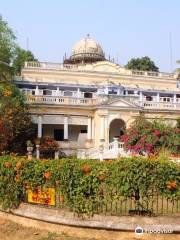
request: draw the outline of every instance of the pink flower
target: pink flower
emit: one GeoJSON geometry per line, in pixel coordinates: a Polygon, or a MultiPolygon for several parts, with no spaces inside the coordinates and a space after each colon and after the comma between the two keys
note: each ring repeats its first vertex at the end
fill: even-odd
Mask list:
{"type": "Polygon", "coordinates": [[[121,139],[123,142],[127,142],[129,140],[129,136],[127,135],[123,135],[122,137],[121,135],[121,139]]]}
{"type": "Polygon", "coordinates": [[[162,133],[158,130],[154,130],[153,135],[154,133],[154,135],[159,137],[161,134],[162,133]]]}

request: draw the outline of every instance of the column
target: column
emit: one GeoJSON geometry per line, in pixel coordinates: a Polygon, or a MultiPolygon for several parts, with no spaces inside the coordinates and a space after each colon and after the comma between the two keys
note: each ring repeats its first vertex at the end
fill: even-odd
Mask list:
{"type": "Polygon", "coordinates": [[[64,140],[68,140],[68,116],[64,116],[64,140]]]}
{"type": "Polygon", "coordinates": [[[141,91],[139,93],[139,98],[140,106],[143,106],[143,95],[141,91]]]}
{"type": "Polygon", "coordinates": [[[35,95],[39,95],[39,91],[38,86],[36,86],[35,93],[35,95]]]}
{"type": "Polygon", "coordinates": [[[142,102],[143,100],[143,96],[141,90],[139,93],[139,101],[142,102]]]}
{"type": "Polygon", "coordinates": [[[42,136],[42,116],[38,116],[38,138],[41,138],[42,136]]]}
{"type": "Polygon", "coordinates": [[[177,98],[175,97],[177,97],[175,93],[173,96],[173,97],[174,108],[178,107],[177,106],[176,102],[177,104],[177,98]]]}
{"type": "Polygon", "coordinates": [[[95,125],[94,118],[92,118],[92,138],[94,141],[95,137],[95,125]]]}
{"type": "Polygon", "coordinates": [[[77,90],[77,97],[80,98],[81,96],[81,92],[79,87],[77,90]]]}
{"type": "Polygon", "coordinates": [[[87,139],[90,140],[92,139],[92,127],[91,123],[92,125],[91,117],[88,117],[88,130],[87,139]]]}
{"type": "Polygon", "coordinates": [[[136,90],[134,90],[134,95],[137,96],[138,95],[138,91],[136,90]]]}
{"type": "Polygon", "coordinates": [[[173,96],[173,101],[175,104],[177,100],[176,95],[175,93],[173,96]]]}
{"type": "Polygon", "coordinates": [[[56,96],[59,96],[60,94],[59,87],[57,87],[56,92],[56,96]]]}
{"type": "Polygon", "coordinates": [[[117,95],[120,95],[121,93],[121,91],[120,86],[117,90],[117,95]]]}
{"type": "Polygon", "coordinates": [[[100,139],[103,140],[104,140],[104,116],[101,116],[100,123],[100,139]]]}
{"type": "Polygon", "coordinates": [[[159,104],[160,101],[160,95],[161,94],[157,93],[156,100],[159,104]]]}

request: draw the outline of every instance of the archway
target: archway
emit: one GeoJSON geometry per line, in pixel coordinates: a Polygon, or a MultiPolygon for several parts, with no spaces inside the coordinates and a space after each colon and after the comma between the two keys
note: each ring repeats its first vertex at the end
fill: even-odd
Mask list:
{"type": "Polygon", "coordinates": [[[109,142],[112,142],[114,139],[114,137],[118,137],[118,138],[124,134],[126,129],[126,127],[125,122],[121,119],[115,119],[111,121],[109,128],[109,142]]]}

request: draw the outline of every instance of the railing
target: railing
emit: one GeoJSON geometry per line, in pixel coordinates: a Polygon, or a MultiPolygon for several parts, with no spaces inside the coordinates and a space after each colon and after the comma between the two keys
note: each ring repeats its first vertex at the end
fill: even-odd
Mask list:
{"type": "MultiPolygon", "coordinates": [[[[109,216],[132,216],[136,215],[145,216],[167,216],[180,217],[180,199],[178,198],[171,199],[167,197],[155,193],[151,195],[147,195],[147,197],[143,197],[139,196],[138,201],[134,196],[130,197],[125,197],[127,196],[120,195],[118,187],[114,186],[113,190],[107,189],[103,186],[98,194],[98,199],[96,196],[96,201],[93,202],[92,206],[92,213],[109,216]]],[[[59,193],[60,192],[55,192],[54,196],[55,200],[55,205],[50,207],[56,209],[64,209],[72,211],[76,213],[75,209],[67,207],[67,200],[63,197],[65,196],[59,193]]],[[[46,201],[46,197],[44,197],[41,204],[42,205],[49,207],[46,201]]],[[[28,202],[27,193],[23,201],[28,202]]]]}
{"type": "MultiPolygon", "coordinates": [[[[24,68],[34,68],[58,70],[74,70],[85,71],[92,72],[90,71],[95,71],[97,70],[92,70],[88,68],[86,70],[86,65],[81,66],[73,64],[52,63],[47,62],[25,62],[25,64],[24,68]]],[[[121,68],[120,65],[118,69],[116,66],[116,70],[120,73],[127,75],[140,76],[149,77],[153,77],[172,78],[177,78],[178,74],[176,73],[170,73],[158,72],[144,71],[132,70],[128,70],[123,68],[123,73],[121,68]]]]}
{"type": "MultiPolygon", "coordinates": [[[[124,149],[124,142],[119,142],[118,139],[115,138],[115,140],[107,145],[107,146],[100,145],[99,148],[91,148],[85,151],[84,154],[83,156],[82,154],[82,158],[98,159],[102,160],[107,159],[117,159],[120,155],[122,156],[126,155],[126,153],[124,149]]],[[[80,157],[81,159],[81,156],[80,157]]]]}
{"type": "Polygon", "coordinates": [[[123,149],[124,147],[124,142],[122,142],[116,141],[118,142],[115,141],[113,142],[111,142],[108,146],[108,148],[109,150],[118,148],[119,149],[123,149]]]}
{"type": "MultiPolygon", "coordinates": [[[[28,94],[30,95],[26,95],[26,99],[27,103],[31,104],[33,103],[46,104],[69,105],[95,105],[99,103],[100,102],[100,98],[82,98],[70,96],[61,96],[63,97],[57,96],[42,96],[32,95],[28,94]]],[[[167,109],[180,110],[180,102],[172,103],[174,102],[163,102],[145,101],[141,101],[137,103],[145,109],[167,109]]],[[[117,148],[123,148],[122,143],[118,142],[119,145],[115,147],[117,148]]],[[[109,149],[113,148],[114,147],[116,143],[113,142],[109,147],[109,149]]]]}
{"type": "Polygon", "coordinates": [[[81,98],[67,97],[45,96],[39,96],[27,95],[26,98],[27,103],[31,103],[48,104],[67,105],[94,105],[96,103],[96,99],[89,99],[81,98]]]}
{"type": "Polygon", "coordinates": [[[150,101],[146,101],[144,102],[140,102],[140,105],[146,109],[174,109],[172,110],[178,109],[179,111],[180,107],[180,103],[179,102],[175,103],[169,102],[158,102],[150,101]]]}
{"type": "Polygon", "coordinates": [[[158,72],[144,71],[132,70],[132,75],[146,76],[155,77],[163,77],[172,78],[176,77],[176,74],[174,73],[166,73],[158,72]]]}
{"type": "Polygon", "coordinates": [[[77,69],[78,67],[77,65],[65,64],[57,63],[41,62],[25,62],[25,66],[23,67],[28,68],[35,68],[50,69],[54,70],[67,69],[77,69]]]}

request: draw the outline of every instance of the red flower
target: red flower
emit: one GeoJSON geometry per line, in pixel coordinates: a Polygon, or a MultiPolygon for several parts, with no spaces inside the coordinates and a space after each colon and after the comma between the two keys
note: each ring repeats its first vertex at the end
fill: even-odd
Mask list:
{"type": "Polygon", "coordinates": [[[85,174],[89,174],[91,171],[91,166],[87,165],[84,165],[82,169],[82,170],[84,173],[85,174]]]}
{"type": "Polygon", "coordinates": [[[159,130],[154,130],[153,134],[158,137],[162,134],[161,133],[159,130]]]}
{"type": "Polygon", "coordinates": [[[177,186],[176,181],[168,181],[166,185],[169,190],[177,189],[176,188],[177,186]]]}
{"type": "Polygon", "coordinates": [[[121,136],[120,140],[124,142],[127,142],[129,140],[129,136],[128,135],[125,135],[121,136]]]}

